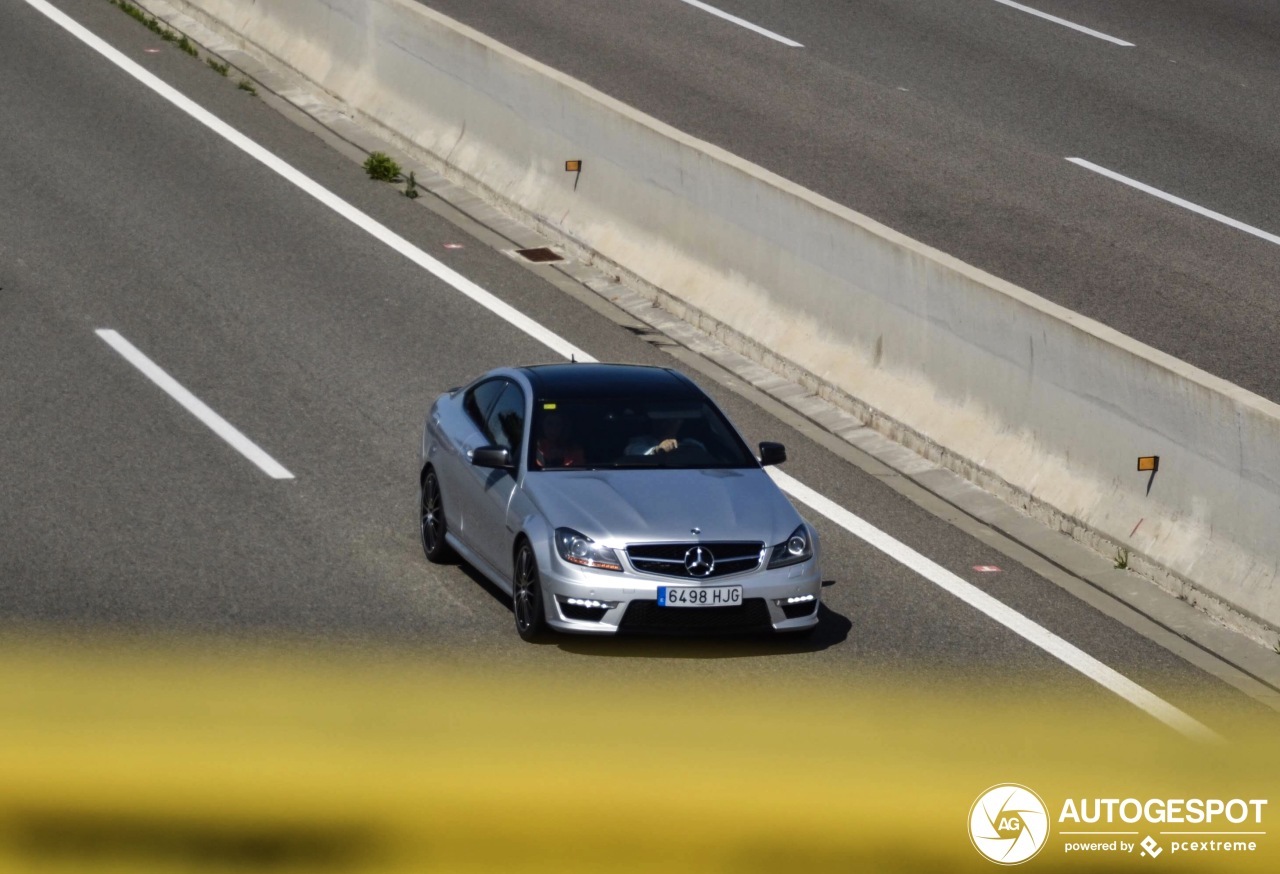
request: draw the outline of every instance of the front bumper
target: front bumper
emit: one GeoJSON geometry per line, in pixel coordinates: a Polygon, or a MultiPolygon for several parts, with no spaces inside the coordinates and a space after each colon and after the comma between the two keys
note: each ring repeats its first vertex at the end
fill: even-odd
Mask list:
{"type": "Polygon", "coordinates": [[[547,624],[556,631],[585,634],[615,634],[619,632],[695,634],[802,631],[817,626],[822,587],[817,555],[803,563],[773,570],[761,569],[702,581],[638,572],[628,567],[621,572],[590,569],[569,564],[552,551],[540,569],[547,624]],[[744,603],[730,607],[658,607],[658,587],[686,586],[700,588],[741,585],[744,603]]]}

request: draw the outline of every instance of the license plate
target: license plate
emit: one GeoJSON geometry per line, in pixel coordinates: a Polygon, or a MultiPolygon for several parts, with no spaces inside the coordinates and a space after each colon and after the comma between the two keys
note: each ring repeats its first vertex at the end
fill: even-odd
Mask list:
{"type": "Polygon", "coordinates": [[[724,586],[720,587],[658,587],[658,607],[705,607],[734,606],[742,604],[742,586],[724,586]]]}

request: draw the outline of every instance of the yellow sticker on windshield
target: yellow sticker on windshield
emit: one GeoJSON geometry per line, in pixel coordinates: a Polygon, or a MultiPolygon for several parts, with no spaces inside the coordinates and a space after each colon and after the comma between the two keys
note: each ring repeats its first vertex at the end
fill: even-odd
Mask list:
{"type": "Polygon", "coordinates": [[[544,403],[541,407],[545,410],[555,410],[557,406],[556,403],[544,403]]]}

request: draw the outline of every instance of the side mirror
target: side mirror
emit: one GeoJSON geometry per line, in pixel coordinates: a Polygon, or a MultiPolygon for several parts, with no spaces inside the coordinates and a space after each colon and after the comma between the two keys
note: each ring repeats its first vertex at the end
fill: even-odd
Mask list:
{"type": "Polygon", "coordinates": [[[473,450],[471,454],[471,463],[478,467],[502,469],[514,469],[515,465],[511,453],[508,449],[496,446],[485,446],[473,450]]]}
{"type": "Polygon", "coordinates": [[[778,465],[784,463],[787,459],[786,451],[784,445],[780,443],[767,441],[759,443],[760,455],[760,466],[778,465]]]}

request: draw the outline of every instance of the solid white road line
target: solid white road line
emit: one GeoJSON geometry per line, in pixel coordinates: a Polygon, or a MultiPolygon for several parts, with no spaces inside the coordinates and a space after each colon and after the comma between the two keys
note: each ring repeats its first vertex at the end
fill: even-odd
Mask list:
{"type": "Polygon", "coordinates": [[[1080,158],[1067,157],[1069,162],[1188,210],[1254,236],[1275,244],[1280,244],[1280,237],[1190,202],[1080,158]]]}
{"type": "MultiPolygon", "coordinates": [[[[788,493],[887,554],[1149,714],[1186,735],[1199,738],[1219,737],[1194,719],[968,583],[786,474],[770,471],[788,493]]],[[[496,298],[352,207],[164,83],[42,0],[25,0],[81,40],[165,98],[326,205],[435,274],[472,299],[568,359],[571,355],[582,362],[598,360],[496,298]]]]}
{"type": "Polygon", "coordinates": [[[724,11],[697,0],[681,0],[683,2],[776,41],[791,47],[804,47],[800,43],[766,29],[760,26],[730,14],[724,11]]]}
{"type": "Polygon", "coordinates": [[[1009,0],[994,0],[997,2],[1007,6],[1083,33],[1119,46],[1128,47],[1133,47],[1134,44],[1082,26],[1049,14],[1031,8],[1009,0]]]}
{"type": "Polygon", "coordinates": [[[293,479],[294,475],[190,392],[116,331],[109,329],[100,329],[95,332],[123,357],[209,428],[264,472],[275,479],[293,479]]]}
{"type": "Polygon", "coordinates": [[[1178,732],[1198,740],[1221,740],[1220,736],[1190,716],[1048,630],[1036,623],[792,477],[771,467],[769,473],[777,484],[792,497],[820,513],[841,527],[989,617],[1178,732]]]}
{"type": "Polygon", "coordinates": [[[343,200],[180,93],[44,0],[25,1],[124,71],[198,121],[330,208],[474,301],[567,358],[573,357],[580,361],[595,361],[587,353],[534,321],[343,200]]]}

